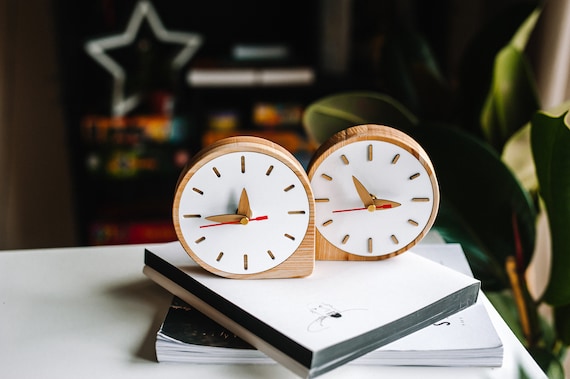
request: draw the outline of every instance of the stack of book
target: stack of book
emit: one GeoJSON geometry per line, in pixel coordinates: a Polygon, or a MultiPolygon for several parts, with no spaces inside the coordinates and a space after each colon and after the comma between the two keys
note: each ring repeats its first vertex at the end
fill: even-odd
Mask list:
{"type": "Polygon", "coordinates": [[[177,241],[146,250],[144,271],[150,278],[170,291],[175,297],[157,337],[157,357],[159,361],[213,363],[263,363],[278,362],[303,377],[314,377],[347,363],[356,364],[421,365],[470,365],[499,366],[502,361],[502,345],[478,296],[481,284],[472,277],[460,245],[442,244],[417,246],[413,251],[385,261],[369,262],[317,262],[313,276],[299,279],[232,280],[211,275],[192,262],[177,241]],[[463,273],[443,265],[458,267],[463,273]]]}

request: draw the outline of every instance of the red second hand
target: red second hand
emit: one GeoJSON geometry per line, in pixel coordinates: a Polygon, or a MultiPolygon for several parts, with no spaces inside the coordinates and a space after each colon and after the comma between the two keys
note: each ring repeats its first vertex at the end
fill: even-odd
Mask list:
{"type": "MultiPolygon", "coordinates": [[[[209,224],[200,226],[200,228],[205,228],[209,227],[225,225],[236,224],[241,224],[239,220],[237,221],[225,222],[213,224],[209,224]]],[[[261,216],[253,218],[252,218],[247,221],[254,221],[267,220],[268,218],[268,216],[261,216]]]]}

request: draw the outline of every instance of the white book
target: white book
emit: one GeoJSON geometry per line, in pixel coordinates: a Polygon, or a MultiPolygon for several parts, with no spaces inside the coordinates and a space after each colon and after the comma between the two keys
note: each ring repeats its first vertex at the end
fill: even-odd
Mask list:
{"type": "MultiPolygon", "coordinates": [[[[374,364],[419,366],[477,366],[498,367],[502,365],[504,352],[502,342],[494,327],[485,307],[481,294],[475,305],[381,348],[362,357],[357,362],[363,364],[374,364]]],[[[474,276],[460,244],[419,244],[412,249],[414,253],[470,276],[474,276]]]]}
{"type": "Polygon", "coordinates": [[[202,269],[191,260],[177,241],[146,250],[144,272],[153,280],[257,349],[302,377],[315,377],[467,308],[476,302],[480,288],[480,281],[413,253],[406,253],[384,261],[362,262],[317,261],[313,275],[306,278],[290,279],[234,280],[215,276],[202,269]]]}
{"type": "MultiPolygon", "coordinates": [[[[424,366],[472,366],[501,367],[504,353],[502,342],[491,321],[480,295],[476,304],[447,318],[373,351],[351,362],[351,364],[424,366]]],[[[175,297],[157,335],[156,342],[156,354],[159,362],[177,362],[223,364],[274,364],[273,360],[222,326],[216,323],[180,299],[175,297]]],[[[421,244],[413,249],[415,253],[470,276],[472,272],[460,244],[429,245],[421,244]]]]}

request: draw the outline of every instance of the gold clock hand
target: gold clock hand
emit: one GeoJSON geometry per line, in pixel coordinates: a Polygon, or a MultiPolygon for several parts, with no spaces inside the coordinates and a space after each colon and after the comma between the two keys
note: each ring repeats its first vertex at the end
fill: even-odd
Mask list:
{"type": "Polygon", "coordinates": [[[247,216],[240,214],[222,214],[220,215],[215,215],[207,217],[205,217],[205,219],[216,222],[223,223],[233,222],[245,224],[247,223],[249,219],[247,216]]]}
{"type": "Polygon", "coordinates": [[[352,176],[353,182],[360,198],[363,203],[364,206],[371,212],[373,212],[376,208],[374,201],[374,198],[361,182],[354,176],[352,176]]]}
{"type": "Polygon", "coordinates": [[[260,216],[253,218],[249,219],[245,217],[238,221],[219,222],[215,224],[201,225],[200,228],[206,228],[225,225],[231,225],[240,224],[245,225],[249,223],[251,221],[258,221],[267,220],[270,218],[267,216],[260,216]]]}
{"type": "Polygon", "coordinates": [[[401,205],[400,203],[393,201],[383,199],[379,199],[375,198],[373,200],[374,206],[375,204],[376,209],[388,209],[397,207],[401,205]]]}
{"type": "Polygon", "coordinates": [[[365,207],[334,210],[333,209],[332,213],[340,213],[367,210],[371,212],[370,208],[373,207],[373,210],[382,210],[391,209],[400,206],[401,204],[397,202],[384,199],[377,199],[373,196],[373,203],[375,204],[365,207]]]}
{"type": "Polygon", "coordinates": [[[243,188],[240,197],[238,204],[237,212],[234,214],[226,214],[216,215],[205,217],[205,219],[223,224],[232,223],[240,223],[244,225],[248,223],[251,217],[251,210],[249,204],[249,200],[245,188],[243,188]]]}
{"type": "Polygon", "coordinates": [[[245,188],[243,188],[239,199],[237,210],[236,214],[244,215],[248,218],[252,218],[252,213],[247,193],[245,188]]]}

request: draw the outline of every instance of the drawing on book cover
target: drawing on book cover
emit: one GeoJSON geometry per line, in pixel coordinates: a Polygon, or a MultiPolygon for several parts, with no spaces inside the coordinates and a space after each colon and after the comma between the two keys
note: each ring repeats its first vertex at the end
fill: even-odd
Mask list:
{"type": "Polygon", "coordinates": [[[358,311],[365,311],[368,309],[361,309],[357,308],[353,309],[339,310],[330,304],[325,303],[311,304],[309,307],[309,311],[319,316],[307,326],[307,331],[312,332],[318,332],[329,328],[339,323],[351,322],[350,318],[345,316],[347,312],[358,311]]]}
{"type": "Polygon", "coordinates": [[[251,345],[218,324],[205,315],[195,310],[194,308],[178,297],[174,296],[167,316],[169,321],[162,325],[161,331],[170,337],[188,344],[194,344],[204,346],[224,347],[238,349],[254,349],[251,345]]]}

